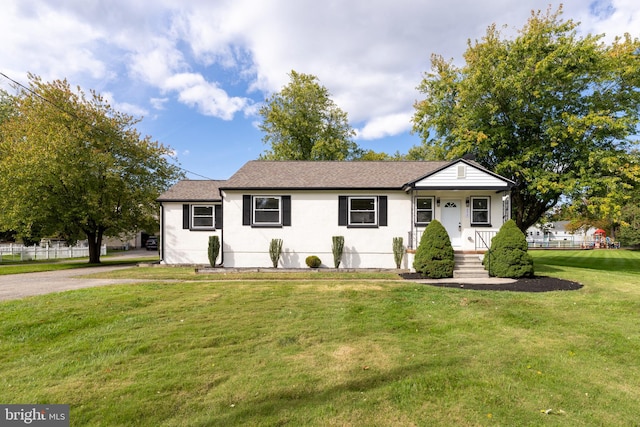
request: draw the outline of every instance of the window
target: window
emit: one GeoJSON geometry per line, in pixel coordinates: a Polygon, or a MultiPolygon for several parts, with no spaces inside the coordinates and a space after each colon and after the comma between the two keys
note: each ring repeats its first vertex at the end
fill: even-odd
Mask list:
{"type": "Polygon", "coordinates": [[[471,197],[471,225],[490,225],[490,214],[489,210],[490,202],[489,204],[490,198],[488,197],[471,197]]]}
{"type": "Polygon", "coordinates": [[[206,205],[202,204],[199,205],[183,204],[183,229],[198,230],[209,230],[222,229],[222,206],[219,204],[210,204],[206,205]]]}
{"type": "Polygon", "coordinates": [[[280,211],[281,201],[280,197],[274,196],[254,196],[253,201],[254,210],[253,211],[253,223],[256,224],[269,224],[267,225],[281,224],[281,209],[280,211]]]}
{"type": "Polygon", "coordinates": [[[358,227],[366,228],[387,226],[387,196],[338,196],[338,225],[357,228],[358,227]]]}
{"type": "Polygon", "coordinates": [[[211,205],[192,205],[192,220],[191,222],[192,228],[214,228],[214,207],[211,205]]]}
{"type": "Polygon", "coordinates": [[[417,197],[416,200],[416,224],[427,224],[432,221],[433,217],[434,217],[433,212],[434,201],[433,197],[417,197]]]}
{"type": "Polygon", "coordinates": [[[261,196],[243,195],[243,225],[248,225],[258,227],[278,227],[291,225],[291,196],[261,196]]]}
{"type": "Polygon", "coordinates": [[[349,200],[349,225],[376,225],[376,197],[351,197],[349,200]]]}

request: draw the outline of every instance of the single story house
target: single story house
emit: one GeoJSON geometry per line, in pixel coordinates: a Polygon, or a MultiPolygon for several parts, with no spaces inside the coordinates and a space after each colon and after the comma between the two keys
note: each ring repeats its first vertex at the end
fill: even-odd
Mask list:
{"type": "Polygon", "coordinates": [[[209,236],[216,235],[221,239],[221,253],[216,262],[226,267],[272,267],[269,250],[271,239],[283,239],[283,248],[280,266],[287,268],[306,268],[305,260],[310,255],[319,256],[325,266],[333,266],[332,236],[344,236],[344,249],[341,268],[395,268],[392,243],[394,237],[402,237],[407,250],[403,268],[412,268],[412,252],[417,246],[425,227],[434,219],[439,220],[447,230],[455,251],[484,252],[493,236],[510,216],[510,192],[513,182],[488,170],[471,160],[461,159],[451,162],[399,161],[343,162],[321,161],[249,161],[228,180],[185,180],[179,182],[159,197],[161,226],[160,245],[161,262],[165,264],[209,264],[207,252],[209,236]]]}

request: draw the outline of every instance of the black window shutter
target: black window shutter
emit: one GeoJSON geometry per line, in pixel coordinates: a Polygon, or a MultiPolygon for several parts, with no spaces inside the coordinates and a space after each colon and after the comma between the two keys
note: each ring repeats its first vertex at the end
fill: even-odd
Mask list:
{"type": "Polygon", "coordinates": [[[348,223],[347,219],[348,215],[348,207],[347,205],[348,201],[347,196],[339,196],[339,212],[338,225],[341,226],[346,226],[348,223]]]}
{"type": "Polygon", "coordinates": [[[378,199],[378,211],[379,217],[378,222],[379,226],[387,226],[387,196],[379,196],[378,199]]]}
{"type": "Polygon", "coordinates": [[[222,209],[222,205],[215,205],[214,209],[215,223],[215,228],[218,229],[222,229],[223,225],[222,209]]]}
{"type": "Polygon", "coordinates": [[[291,226],[291,196],[281,196],[282,204],[282,225],[285,226],[291,226]]]}
{"type": "Polygon", "coordinates": [[[183,229],[189,229],[190,227],[190,205],[188,204],[183,204],[183,229]]]}
{"type": "Polygon", "coordinates": [[[251,214],[252,208],[251,204],[252,204],[250,195],[243,195],[243,225],[251,225],[251,214]]]}

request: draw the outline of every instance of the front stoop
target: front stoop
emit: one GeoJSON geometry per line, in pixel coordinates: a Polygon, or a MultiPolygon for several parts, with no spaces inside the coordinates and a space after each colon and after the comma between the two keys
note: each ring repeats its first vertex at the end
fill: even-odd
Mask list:
{"type": "Polygon", "coordinates": [[[453,278],[487,278],[490,276],[482,264],[482,255],[477,254],[455,253],[454,256],[454,265],[453,278]]]}

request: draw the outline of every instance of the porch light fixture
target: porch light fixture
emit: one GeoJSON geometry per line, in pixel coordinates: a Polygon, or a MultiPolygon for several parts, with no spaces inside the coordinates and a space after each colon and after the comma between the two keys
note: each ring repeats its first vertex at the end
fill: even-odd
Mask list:
{"type": "Polygon", "coordinates": [[[467,197],[465,201],[466,205],[466,207],[469,207],[470,201],[469,197],[467,197]]]}
{"type": "Polygon", "coordinates": [[[440,199],[438,196],[436,199],[436,203],[439,208],[440,205],[440,199]]]}

